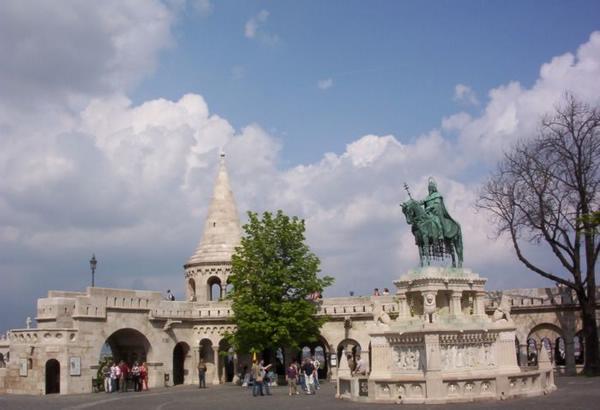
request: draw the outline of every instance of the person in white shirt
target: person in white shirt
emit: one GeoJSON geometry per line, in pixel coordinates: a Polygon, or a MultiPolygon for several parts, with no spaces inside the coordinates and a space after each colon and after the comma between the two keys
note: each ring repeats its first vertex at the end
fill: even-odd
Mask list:
{"type": "Polygon", "coordinates": [[[356,366],[354,371],[354,375],[365,375],[367,374],[367,370],[366,365],[363,359],[359,356],[357,356],[356,361],[356,366]]]}

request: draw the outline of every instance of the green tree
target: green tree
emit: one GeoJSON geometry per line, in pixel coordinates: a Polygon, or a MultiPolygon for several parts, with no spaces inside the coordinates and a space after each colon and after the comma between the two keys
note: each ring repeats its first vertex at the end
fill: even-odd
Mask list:
{"type": "Polygon", "coordinates": [[[510,238],[519,260],[530,270],[570,289],[576,294],[580,305],[585,343],[585,374],[590,375],[600,375],[600,355],[596,317],[597,293],[595,271],[600,251],[600,237],[597,230],[600,220],[600,108],[589,106],[578,101],[571,95],[567,94],[561,106],[557,107],[553,114],[543,119],[538,134],[517,144],[508,151],[495,172],[481,190],[478,206],[490,212],[495,221],[498,235],[507,234],[510,238]],[[547,269],[545,260],[535,260],[523,245],[528,242],[548,246],[559,263],[559,269],[547,269]]]}
{"type": "Polygon", "coordinates": [[[315,341],[325,318],[316,316],[317,304],[309,297],[333,283],[333,278],[327,276],[320,278],[318,275],[320,262],[305,243],[305,221],[284,215],[280,209],[275,215],[266,211],[260,220],[256,213],[248,212],[249,221],[243,228],[245,233],[238,248],[232,258],[232,273],[229,279],[234,288],[229,294],[232,304],[237,331],[228,336],[230,343],[240,352],[261,351],[268,348],[275,349],[282,346],[297,348],[301,342],[315,341]]]}

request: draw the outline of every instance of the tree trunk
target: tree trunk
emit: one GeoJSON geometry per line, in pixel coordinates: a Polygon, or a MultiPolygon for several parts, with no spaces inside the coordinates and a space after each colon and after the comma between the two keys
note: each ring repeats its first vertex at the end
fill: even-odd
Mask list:
{"type": "Polygon", "coordinates": [[[598,331],[596,323],[595,298],[594,294],[586,302],[581,304],[583,327],[583,333],[585,341],[584,352],[585,359],[584,368],[584,374],[587,376],[596,376],[600,375],[600,356],[598,336],[598,331]]]}

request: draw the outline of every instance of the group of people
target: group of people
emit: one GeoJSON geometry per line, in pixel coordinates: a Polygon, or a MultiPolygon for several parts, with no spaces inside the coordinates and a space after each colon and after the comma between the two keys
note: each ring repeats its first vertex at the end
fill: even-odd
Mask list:
{"type": "Polygon", "coordinates": [[[291,362],[286,371],[286,380],[288,384],[289,391],[288,393],[290,396],[299,394],[298,385],[300,386],[301,390],[308,394],[316,394],[316,390],[320,389],[318,374],[318,370],[320,366],[320,362],[314,357],[306,357],[301,366],[295,361],[291,362]]]}
{"type": "Polygon", "coordinates": [[[373,292],[373,296],[386,296],[390,294],[389,290],[388,288],[384,288],[384,289],[381,293],[379,289],[380,288],[375,288],[373,292]]]}
{"type": "Polygon", "coordinates": [[[106,366],[104,370],[104,382],[105,392],[109,393],[118,392],[128,392],[128,381],[132,382],[134,391],[138,392],[144,390],[148,390],[148,371],[146,363],[139,364],[138,362],[134,362],[133,366],[130,368],[123,360],[118,363],[114,362],[109,366],[106,366]]]}

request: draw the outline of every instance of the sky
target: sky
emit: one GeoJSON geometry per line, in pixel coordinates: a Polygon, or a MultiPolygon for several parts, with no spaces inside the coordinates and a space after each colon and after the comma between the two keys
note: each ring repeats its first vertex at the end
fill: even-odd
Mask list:
{"type": "MultiPolygon", "coordinates": [[[[252,1],[172,0],[65,2],[6,0],[0,6],[0,331],[24,327],[26,316],[35,317],[36,301],[51,289],[82,290],[91,283],[89,260],[93,253],[97,257],[96,286],[159,290],[170,288],[182,299],[184,292],[183,264],[191,256],[201,236],[221,148],[226,152],[228,171],[242,221],[246,211],[281,210],[306,219],[308,245],[320,257],[322,272],[337,279],[324,295],[369,294],[373,287],[393,287],[392,281],[419,263],[416,246],[398,204],[408,198],[402,186],[407,182],[414,197],[424,197],[429,176],[435,177],[450,213],[461,223],[465,245],[465,265],[488,279],[488,290],[553,285],[520,266],[506,238],[495,238],[490,218],[473,207],[481,185],[513,142],[536,134],[541,116],[552,111],[567,89],[589,104],[600,104],[600,4],[596,1],[252,1]]],[[[547,249],[529,245],[527,254],[558,274],[563,274],[547,249]]]]}

